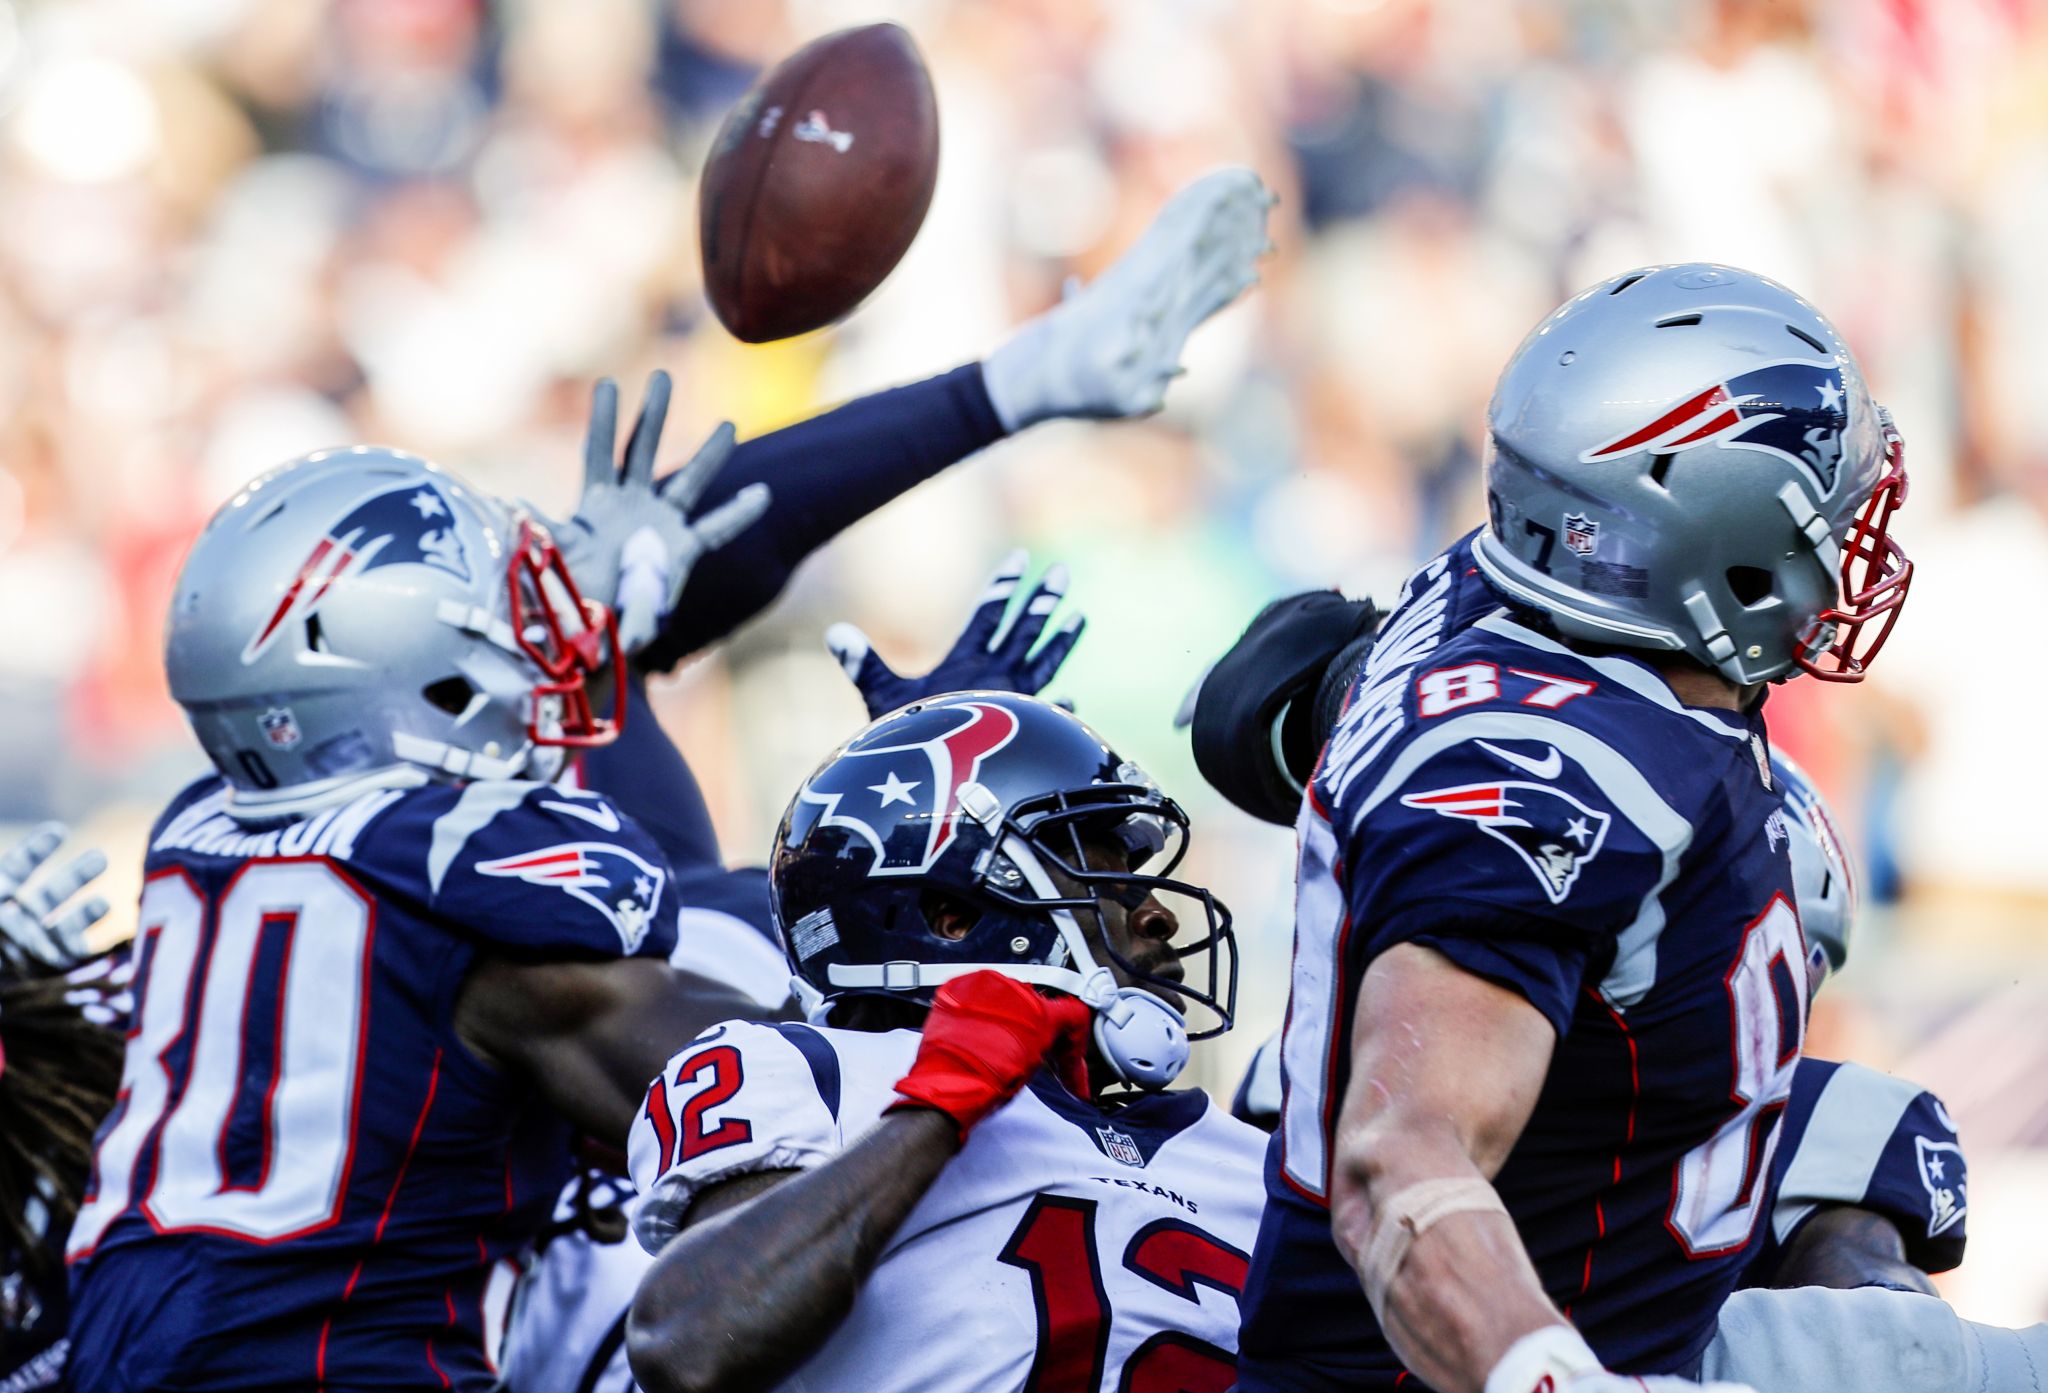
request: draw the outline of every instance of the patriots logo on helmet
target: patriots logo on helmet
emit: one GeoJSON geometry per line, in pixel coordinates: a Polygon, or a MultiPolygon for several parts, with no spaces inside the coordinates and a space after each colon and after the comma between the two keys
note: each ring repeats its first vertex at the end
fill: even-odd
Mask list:
{"type": "Polygon", "coordinates": [[[302,562],[270,617],[244,647],[242,662],[251,663],[267,649],[289,619],[310,617],[333,584],[344,575],[359,575],[387,566],[410,563],[430,565],[467,582],[471,576],[464,547],[454,526],[452,509],[443,494],[430,483],[414,483],[380,492],[356,505],[320,538],[302,562]]]}
{"type": "Polygon", "coordinates": [[[1824,496],[1834,490],[1842,449],[1842,437],[1848,426],[1843,369],[1839,360],[1787,359],[1757,367],[1707,386],[1649,422],[1583,452],[1579,458],[1585,464],[1617,459],[1642,450],[1673,454],[1709,443],[1766,450],[1806,470],[1824,496]]]}
{"type": "Polygon", "coordinates": [[[595,841],[561,844],[476,864],[475,871],[486,876],[516,878],[529,883],[557,887],[600,913],[618,933],[626,954],[634,953],[645,939],[666,878],[666,870],[617,845],[595,841]]]}
{"type": "Polygon", "coordinates": [[[1575,884],[1583,868],[1601,851],[1612,817],[1549,785],[1507,781],[1442,788],[1403,796],[1404,805],[1475,823],[1482,831],[1512,849],[1536,876],[1552,903],[1561,903],[1575,884]]]}
{"type": "Polygon", "coordinates": [[[869,875],[917,875],[929,870],[954,837],[960,789],[976,778],[983,761],[1014,739],[1020,723],[1011,711],[994,703],[971,702],[914,712],[874,734],[891,744],[850,748],[802,789],[799,801],[822,806],[819,826],[844,828],[865,841],[877,855],[869,875]]]}

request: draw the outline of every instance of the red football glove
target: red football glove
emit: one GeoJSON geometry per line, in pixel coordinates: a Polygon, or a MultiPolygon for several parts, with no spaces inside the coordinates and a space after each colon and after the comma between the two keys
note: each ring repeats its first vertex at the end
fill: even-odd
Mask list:
{"type": "Polygon", "coordinates": [[[940,987],[923,1028],[922,1039],[912,1068],[894,1088],[899,1097],[890,1109],[912,1106],[936,1109],[956,1121],[963,1143],[972,1127],[1013,1097],[1039,1068],[1051,1060],[1066,1086],[1087,1097],[1085,1050],[1091,1011],[1074,997],[1047,998],[1028,985],[993,970],[982,970],[954,979],[940,987]]]}

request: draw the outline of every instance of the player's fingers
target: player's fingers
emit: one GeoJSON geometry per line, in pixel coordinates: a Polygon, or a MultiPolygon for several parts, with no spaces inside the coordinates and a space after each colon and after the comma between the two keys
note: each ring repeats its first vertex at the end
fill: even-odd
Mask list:
{"type": "Polygon", "coordinates": [[[44,926],[61,961],[74,962],[86,956],[90,951],[87,936],[89,929],[109,912],[109,903],[95,895],[44,926]]]}
{"type": "Polygon", "coordinates": [[[60,846],[68,830],[62,823],[46,822],[39,825],[18,843],[0,855],[0,896],[12,895],[60,846]]]}
{"type": "Polygon", "coordinates": [[[1065,594],[1070,582],[1069,569],[1062,563],[1055,563],[1049,567],[1019,610],[1011,626],[991,643],[991,651],[1001,651],[1020,664],[1043,634],[1052,614],[1065,594]]]}
{"type": "Polygon", "coordinates": [[[1002,558],[990,579],[975,601],[975,607],[952,648],[952,657],[991,649],[1002,625],[1010,603],[1028,563],[1028,552],[1021,548],[1012,550],[1002,558]]]}
{"type": "Polygon", "coordinates": [[[654,465],[671,398],[672,380],[666,371],[658,369],[650,374],[639,414],[626,446],[623,480],[628,486],[652,488],[654,465]]]}
{"type": "Polygon", "coordinates": [[[882,679],[896,678],[895,674],[873,649],[872,641],[857,625],[841,620],[828,627],[824,636],[825,645],[848,677],[865,696],[882,679]]]}
{"type": "Polygon", "coordinates": [[[717,426],[687,462],[664,478],[657,486],[661,498],[686,516],[729,459],[736,447],[736,431],[731,421],[723,421],[717,426]]]}
{"type": "Polygon", "coordinates": [[[608,378],[602,378],[595,385],[584,447],[585,491],[600,485],[616,485],[618,472],[615,453],[618,395],[616,383],[608,378]]]}
{"type": "Polygon", "coordinates": [[[61,870],[47,877],[39,884],[16,895],[19,901],[32,915],[46,919],[75,894],[107,870],[108,862],[104,853],[95,847],[81,853],[61,870]]]}
{"type": "Polygon", "coordinates": [[[1069,610],[1037,652],[1031,658],[1023,674],[1026,692],[1036,694],[1048,686],[1072,651],[1085,627],[1086,617],[1079,612],[1069,610]]]}
{"type": "Polygon", "coordinates": [[[761,481],[745,486],[731,499],[706,513],[690,525],[705,552],[721,548],[760,519],[770,507],[773,497],[771,487],[761,481]]]}
{"type": "Polygon", "coordinates": [[[24,960],[47,965],[57,965],[59,960],[53,957],[49,936],[45,924],[15,900],[0,901],[0,959],[17,962],[24,960]]]}

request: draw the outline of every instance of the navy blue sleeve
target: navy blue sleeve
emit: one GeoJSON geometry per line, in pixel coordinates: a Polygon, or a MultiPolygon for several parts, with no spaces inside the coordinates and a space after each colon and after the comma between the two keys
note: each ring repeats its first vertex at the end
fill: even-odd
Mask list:
{"type": "Polygon", "coordinates": [[[663,852],[681,884],[724,869],[708,807],[688,764],[660,724],[646,694],[644,678],[636,673],[628,681],[626,724],[620,738],[611,745],[586,751],[579,770],[582,786],[601,793],[632,818],[663,852]]]}
{"type": "Polygon", "coordinates": [[[1929,1273],[1947,1271],[1962,1262],[1967,1236],[1967,1165],[1954,1124],[1939,1099],[1910,1081],[1859,1065],[1801,1058],[1780,1129],[1775,1160],[1778,1179],[1770,1230],[1746,1281],[1767,1282],[1784,1250],[1814,1214],[1833,1206],[1851,1206],[1886,1216],[1899,1229],[1909,1262],[1929,1273]]]}
{"type": "Polygon", "coordinates": [[[999,440],[1006,434],[988,397],[978,362],[921,382],[863,397],[796,425],[741,444],[698,504],[697,513],[712,509],[752,482],[768,482],[774,499],[763,518],[728,545],[704,558],[692,572],[675,611],[659,636],[636,660],[644,670],[666,670],[736,629],[771,604],[803,560],[844,529],[949,466],[999,440]]]}

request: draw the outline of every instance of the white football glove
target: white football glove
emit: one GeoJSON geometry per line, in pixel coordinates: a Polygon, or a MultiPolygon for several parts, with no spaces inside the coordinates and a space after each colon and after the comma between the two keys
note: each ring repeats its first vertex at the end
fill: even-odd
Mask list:
{"type": "Polygon", "coordinates": [[[574,518],[554,531],[571,573],[584,593],[613,607],[622,644],[629,655],[651,642],[676,602],[696,562],[754,524],[772,500],[768,484],[751,483],[726,502],[695,519],[689,512],[733,451],[736,436],[730,423],[722,423],[687,463],[657,482],[652,474],[672,389],[667,372],[653,372],[621,464],[614,455],[619,391],[609,378],[597,383],[585,445],[585,483],[574,518]]]}
{"type": "Polygon", "coordinates": [[[11,968],[28,964],[60,970],[71,969],[92,955],[85,939],[89,928],[108,913],[108,901],[96,895],[66,910],[64,904],[107,869],[107,857],[97,848],[85,850],[33,888],[26,884],[55,853],[69,831],[61,823],[47,822],[34,829],[26,838],[0,856],[0,959],[11,968]]]}
{"type": "Polygon", "coordinates": [[[1145,415],[1161,408],[1168,383],[1179,374],[1182,349],[1193,330],[1257,282],[1256,260],[1271,249],[1265,218],[1276,200],[1251,169],[1233,166],[1215,171],[1181,189],[1170,199],[1138,242],[1092,283],[1069,290],[1062,304],[1029,321],[983,361],[984,381],[996,413],[1010,432],[1056,417],[1118,418],[1145,415]]]}
{"type": "Polygon", "coordinates": [[[1722,1382],[1700,1383],[1679,1377],[1621,1375],[1606,1371],[1581,1335],[1570,1325],[1552,1324],[1527,1334],[1510,1347],[1485,1381],[1483,1393],[1757,1393],[1747,1385],[1722,1382]]]}

